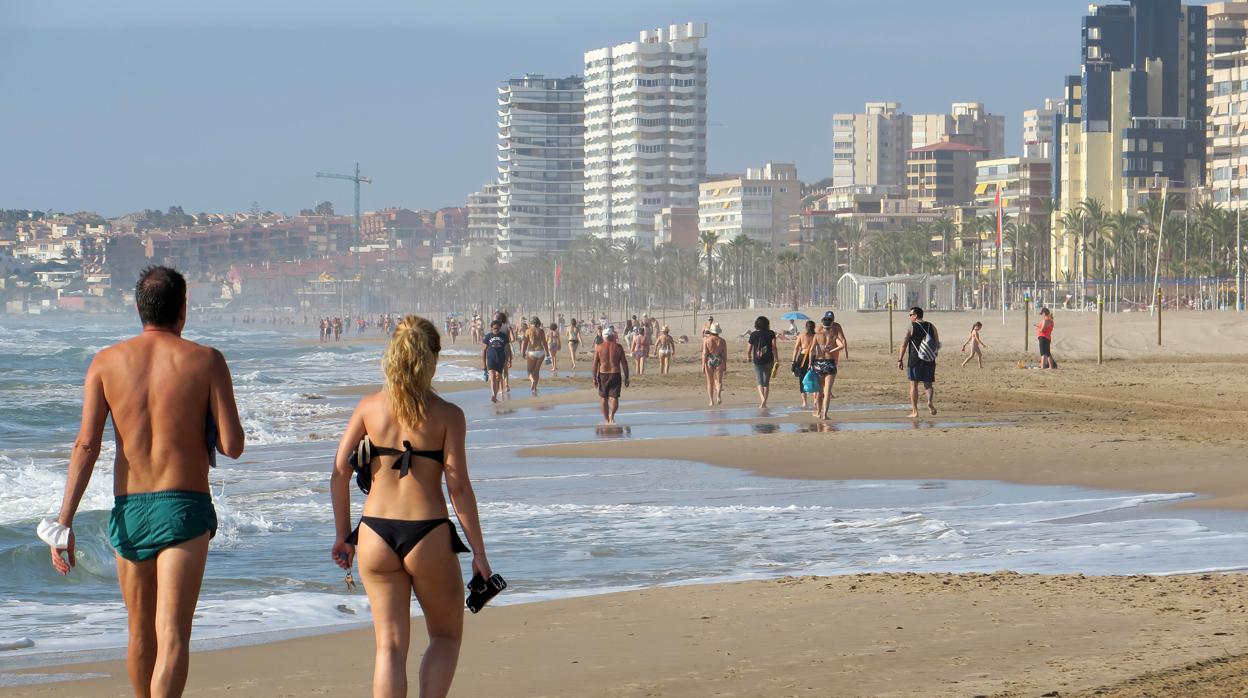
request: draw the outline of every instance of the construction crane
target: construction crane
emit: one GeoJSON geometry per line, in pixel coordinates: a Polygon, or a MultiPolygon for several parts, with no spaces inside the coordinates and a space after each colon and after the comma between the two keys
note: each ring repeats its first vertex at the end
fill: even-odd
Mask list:
{"type": "Polygon", "coordinates": [[[358,161],[355,165],[355,175],[349,175],[320,172],[316,173],[316,178],[326,178],[347,180],[354,183],[354,234],[351,241],[355,251],[355,278],[360,280],[360,262],[359,247],[361,240],[360,183],[373,183],[370,177],[360,175],[360,169],[358,161]]]}

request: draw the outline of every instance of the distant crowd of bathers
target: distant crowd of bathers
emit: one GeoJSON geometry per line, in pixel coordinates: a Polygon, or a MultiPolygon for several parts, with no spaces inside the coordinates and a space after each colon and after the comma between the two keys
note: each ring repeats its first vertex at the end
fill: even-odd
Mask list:
{"type": "Polygon", "coordinates": [[[354,327],[356,335],[364,335],[371,326],[387,337],[393,335],[397,325],[394,315],[389,314],[380,314],[373,320],[360,316],[353,317],[349,315],[345,316],[322,317],[318,320],[319,342],[341,341],[342,336],[347,333],[354,327]]]}

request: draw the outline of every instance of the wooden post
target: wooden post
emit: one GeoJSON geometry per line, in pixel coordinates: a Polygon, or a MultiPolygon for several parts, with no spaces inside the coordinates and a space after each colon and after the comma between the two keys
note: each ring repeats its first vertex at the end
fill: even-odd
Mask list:
{"type": "Polygon", "coordinates": [[[894,337],[893,314],[893,301],[890,299],[887,304],[888,309],[889,327],[889,345],[890,353],[894,348],[894,337]]]}
{"type": "Polygon", "coordinates": [[[1104,302],[1102,297],[1099,293],[1097,298],[1098,314],[1098,365],[1103,364],[1103,330],[1104,302]]]}
{"type": "Polygon", "coordinates": [[[1025,353],[1029,351],[1029,339],[1030,335],[1029,312],[1031,299],[1029,294],[1024,296],[1024,351],[1025,353]]]}
{"type": "Polygon", "coordinates": [[[1159,285],[1156,294],[1157,326],[1157,345],[1162,347],[1162,291],[1159,285]]]}

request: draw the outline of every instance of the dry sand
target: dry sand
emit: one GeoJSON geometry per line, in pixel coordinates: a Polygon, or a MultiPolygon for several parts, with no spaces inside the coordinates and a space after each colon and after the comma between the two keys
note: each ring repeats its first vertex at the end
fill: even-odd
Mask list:
{"type": "MultiPolygon", "coordinates": [[[[1248,696],[1248,633],[1245,628],[1245,576],[1091,578],[1001,574],[989,575],[871,575],[680,587],[501,608],[471,618],[454,695],[543,696],[1042,696],[1248,696]]],[[[947,430],[839,432],[601,443],[528,449],[526,455],[687,458],[778,477],[825,478],[967,478],[1203,494],[1205,499],[1184,505],[1248,509],[1248,479],[1241,473],[1248,422],[1248,322],[1231,313],[1171,313],[1163,317],[1166,347],[1156,349],[1156,320],[1140,313],[1106,317],[1106,365],[1096,365],[1096,315],[1058,312],[1054,351],[1062,366],[1057,372],[1017,369],[1024,355],[1021,313],[1002,329],[999,316],[984,317],[988,366],[957,368],[958,347],[978,314],[930,314],[946,342],[937,384],[940,421],[992,422],[998,426],[947,430]]],[[[366,695],[372,646],[366,633],[348,633],[194,655],[189,695],[366,695]]],[[[874,412],[834,416],[834,420],[905,422],[901,375],[890,360],[886,314],[841,314],[852,347],[837,384],[838,401],[883,405],[874,412]]],[[[673,375],[635,377],[619,419],[650,401],[668,407],[704,405],[701,380],[690,360],[697,347],[683,345],[673,375]]],[[[128,696],[122,664],[109,662],[71,669],[109,673],[106,679],[5,689],[0,696],[128,696]]],[[[751,373],[734,345],[725,402],[746,406],[756,401],[751,373]]],[[[579,389],[538,398],[539,403],[590,401],[583,364],[578,377],[543,381],[579,389]]],[[[756,312],[715,313],[730,335],[745,327],[756,312]]],[[[781,371],[772,404],[796,402],[792,378],[781,371]]],[[[757,421],[814,421],[804,415],[760,416],[757,421]]],[[[420,657],[417,645],[409,662],[413,676],[420,657]]]]}

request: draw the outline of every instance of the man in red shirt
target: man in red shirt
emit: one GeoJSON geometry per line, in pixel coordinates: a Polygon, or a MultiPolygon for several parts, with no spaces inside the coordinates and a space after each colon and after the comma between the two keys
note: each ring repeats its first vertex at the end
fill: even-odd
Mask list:
{"type": "Polygon", "coordinates": [[[602,401],[602,412],[605,424],[613,425],[618,406],[621,389],[621,380],[624,387],[629,386],[629,367],[624,349],[618,342],[614,327],[607,327],[603,333],[604,341],[595,348],[594,358],[591,373],[595,387],[597,387],[602,401]]]}

